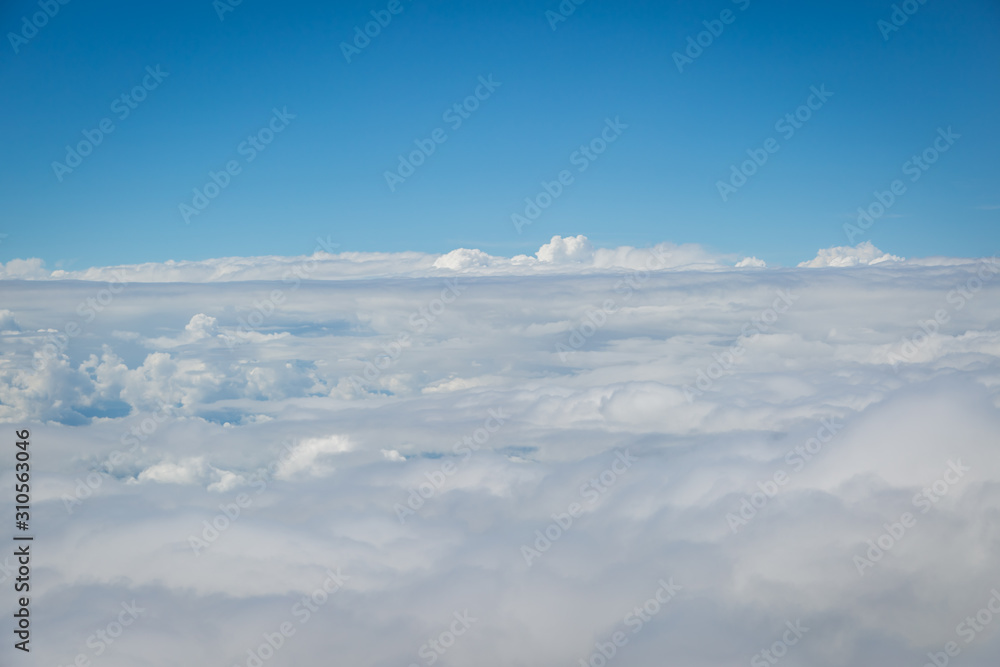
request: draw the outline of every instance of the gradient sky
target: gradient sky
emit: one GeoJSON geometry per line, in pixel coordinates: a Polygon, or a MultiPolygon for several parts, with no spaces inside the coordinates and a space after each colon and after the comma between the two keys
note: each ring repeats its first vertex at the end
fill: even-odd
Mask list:
{"type": "Polygon", "coordinates": [[[553,30],[545,11],[559,11],[556,0],[495,2],[401,0],[403,10],[348,64],[340,46],[388,0],[271,3],[245,0],[221,19],[210,0],[168,3],[71,1],[16,50],[9,34],[22,32],[22,17],[39,12],[37,2],[2,2],[0,173],[0,261],[40,256],[52,268],[244,255],[312,253],[318,234],[348,250],[445,252],[464,245],[503,255],[534,251],[552,235],[586,234],[596,246],[645,245],[662,241],[689,242],[786,265],[811,258],[819,248],[849,244],[842,227],[898,177],[907,190],[861,239],[902,257],[992,255],[1000,244],[1000,135],[996,121],[1000,100],[1000,5],[991,0],[952,3],[930,0],[885,40],[877,21],[891,19],[891,2],[799,3],[748,1],[662,2],[587,0],[553,30]],[[520,235],[510,217],[563,169],[574,169],[574,183],[520,235]],[[439,127],[449,136],[413,175],[391,192],[383,174],[439,127]],[[781,149],[724,203],[715,184],[773,136],[781,149]],[[243,171],[188,225],[178,208],[232,159],[243,171]],[[582,174],[570,164],[571,154],[617,116],[629,128],[582,174]],[[106,117],[116,128],[60,183],[51,166],[106,117]],[[903,165],[949,126],[962,137],[914,183],[903,172],[903,165]],[[285,106],[296,118],[249,164],[238,146],[285,106]],[[672,56],[728,8],[736,18],[680,73],[672,56]],[[804,103],[814,85],[834,94],[790,139],[775,130],[775,121],[804,103]],[[476,90],[478,77],[491,75],[502,85],[455,131],[441,116],[476,90]],[[113,100],[142,82],[148,65],[170,73],[124,120],[111,108],[113,100]]]}

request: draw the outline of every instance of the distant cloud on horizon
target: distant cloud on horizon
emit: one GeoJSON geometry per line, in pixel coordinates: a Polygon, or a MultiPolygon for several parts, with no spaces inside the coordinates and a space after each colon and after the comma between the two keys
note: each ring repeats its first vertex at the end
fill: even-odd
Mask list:
{"type": "MultiPolygon", "coordinates": [[[[47,269],[43,261],[37,258],[15,259],[0,265],[0,279],[117,281],[132,282],[212,282],[262,280],[300,281],[402,277],[433,277],[453,275],[557,275],[620,270],[682,270],[705,271],[768,267],[765,262],[756,258],[712,253],[698,244],[660,243],[651,247],[595,248],[584,235],[566,237],[554,236],[533,255],[495,256],[478,249],[459,248],[440,255],[416,252],[381,253],[363,252],[332,253],[319,249],[311,255],[291,256],[227,257],[196,261],[174,261],[89,268],[75,271],[47,269]]],[[[798,264],[802,268],[871,266],[887,262],[906,265],[975,263],[976,258],[945,258],[907,259],[884,252],[867,240],[853,246],[838,246],[819,250],[816,257],[798,264]]]]}

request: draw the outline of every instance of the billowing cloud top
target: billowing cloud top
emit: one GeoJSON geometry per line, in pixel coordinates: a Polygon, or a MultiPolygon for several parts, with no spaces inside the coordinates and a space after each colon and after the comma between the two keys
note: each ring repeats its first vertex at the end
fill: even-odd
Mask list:
{"type": "Polygon", "coordinates": [[[903,258],[883,252],[877,248],[869,241],[864,241],[854,247],[846,246],[841,246],[820,250],[816,258],[799,264],[800,267],[846,267],[874,265],[884,262],[902,262],[903,258]]]}

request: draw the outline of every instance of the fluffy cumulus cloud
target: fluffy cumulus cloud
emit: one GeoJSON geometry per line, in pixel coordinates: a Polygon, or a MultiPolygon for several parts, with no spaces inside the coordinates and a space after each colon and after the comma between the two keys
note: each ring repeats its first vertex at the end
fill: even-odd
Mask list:
{"type": "Polygon", "coordinates": [[[579,235],[575,237],[564,238],[557,236],[553,237],[550,242],[542,246],[537,253],[537,257],[540,262],[553,263],[576,262],[583,262],[591,260],[594,255],[594,250],[586,236],[579,235]]]}
{"type": "Polygon", "coordinates": [[[752,267],[755,268],[762,268],[766,267],[766,262],[755,257],[748,257],[743,259],[736,263],[736,268],[752,267]]]}
{"type": "Polygon", "coordinates": [[[447,269],[455,271],[474,268],[488,268],[492,263],[493,258],[489,255],[481,250],[460,248],[445,254],[438,258],[434,262],[433,267],[437,269],[447,269]]]}
{"type": "Polygon", "coordinates": [[[853,247],[849,246],[839,246],[820,250],[816,258],[799,264],[800,267],[848,267],[868,265],[874,265],[884,262],[901,262],[904,258],[882,252],[869,241],[864,241],[853,247]]]}
{"type": "Polygon", "coordinates": [[[45,270],[43,261],[37,258],[30,258],[28,259],[13,259],[4,264],[0,262],[0,279],[43,279],[49,276],[49,272],[45,270]]]}
{"type": "MultiPolygon", "coordinates": [[[[866,245],[824,251],[804,267],[777,270],[689,246],[601,249],[581,237],[555,238],[534,254],[507,259],[468,249],[443,255],[314,255],[104,268],[5,283],[0,323],[0,422],[31,431],[34,659],[38,664],[171,665],[496,665],[658,664],[922,665],[951,650],[950,662],[976,667],[998,664],[1000,585],[1000,268],[996,259],[902,261],[866,245]]],[[[10,590],[14,557],[0,555],[0,585],[10,590]]],[[[12,489],[13,471],[4,468],[3,488],[12,489]]]]}

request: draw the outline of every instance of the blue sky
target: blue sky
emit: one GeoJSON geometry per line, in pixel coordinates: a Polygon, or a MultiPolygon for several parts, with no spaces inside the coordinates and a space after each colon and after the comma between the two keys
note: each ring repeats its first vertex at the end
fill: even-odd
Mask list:
{"type": "Polygon", "coordinates": [[[851,242],[869,240],[885,251],[904,256],[993,254],[1000,243],[1000,139],[995,114],[1000,102],[1000,5],[986,0],[954,4],[929,0],[885,39],[877,23],[892,18],[892,2],[795,3],[751,0],[671,3],[587,0],[553,30],[545,12],[559,10],[559,2],[400,2],[401,11],[348,63],[341,48],[388,1],[269,3],[245,0],[221,19],[209,0],[160,4],[70,1],[26,40],[11,38],[39,8],[37,2],[7,2],[0,6],[0,88],[4,94],[0,140],[0,261],[40,256],[52,268],[245,255],[310,253],[319,234],[346,250],[446,252],[462,245],[504,255],[534,251],[552,235],[584,234],[601,247],[683,241],[787,265],[812,257],[818,248],[849,244],[843,228],[897,178],[907,187],[883,216],[851,242]],[[538,218],[518,233],[510,219],[566,169],[574,179],[538,218]],[[780,148],[724,202],[716,184],[773,137],[780,148]],[[406,180],[390,190],[384,174],[440,127],[446,138],[406,180]],[[53,166],[105,118],[115,127],[72,172],[57,175],[53,166]],[[240,171],[188,224],[180,209],[232,160],[240,171]],[[572,155],[616,118],[628,127],[581,173],[572,155]],[[914,182],[903,166],[950,127],[960,137],[914,182]],[[775,129],[775,122],[798,108],[820,86],[833,93],[790,138],[775,129]],[[295,116],[250,163],[239,145],[270,123],[274,108],[295,116]],[[726,9],[731,22],[680,72],[674,57],[726,9]],[[491,76],[499,84],[456,129],[442,115],[491,76]],[[167,74],[125,118],[118,97],[142,83],[157,66],[167,74]]]}

